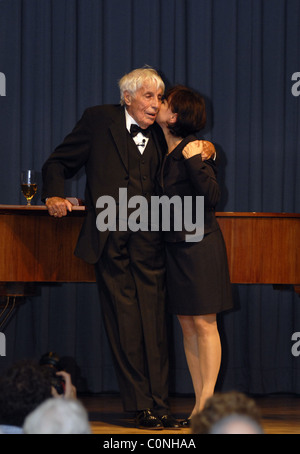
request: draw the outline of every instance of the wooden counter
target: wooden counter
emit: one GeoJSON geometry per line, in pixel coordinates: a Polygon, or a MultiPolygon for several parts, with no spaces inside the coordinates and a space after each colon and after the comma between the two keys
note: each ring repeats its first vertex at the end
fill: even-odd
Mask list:
{"type": "MultiPolygon", "coordinates": [[[[45,206],[26,206],[0,205],[0,282],[95,282],[94,267],[75,257],[73,253],[85,214],[85,207],[79,206],[74,208],[73,212],[60,219],[49,216],[45,206]]],[[[230,273],[232,283],[251,284],[279,284],[294,285],[296,291],[300,291],[300,214],[277,213],[217,212],[217,218],[224,236],[227,249],[230,273]]]]}

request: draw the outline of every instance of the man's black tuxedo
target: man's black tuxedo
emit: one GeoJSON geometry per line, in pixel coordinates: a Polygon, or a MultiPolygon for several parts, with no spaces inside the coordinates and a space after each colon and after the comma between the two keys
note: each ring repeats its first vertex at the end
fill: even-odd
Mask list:
{"type": "MultiPolygon", "coordinates": [[[[97,262],[101,254],[109,232],[99,232],[96,227],[96,200],[103,195],[109,195],[118,201],[119,193],[119,188],[126,188],[129,182],[127,136],[125,121],[124,107],[119,105],[105,105],[87,108],[73,130],[55,150],[43,166],[43,181],[42,200],[52,196],[65,197],[64,188],[64,180],[73,177],[84,165],[86,173],[85,203],[87,208],[87,215],[82,228],[74,254],[92,264],[97,262]]],[[[156,123],[151,127],[154,133],[152,135],[159,152],[158,156],[161,162],[162,157],[161,150],[164,139],[160,128],[156,123]]]]}
{"type": "Polygon", "coordinates": [[[125,410],[132,411],[154,408],[162,415],[167,413],[168,381],[168,359],[167,336],[165,322],[165,271],[162,239],[160,232],[120,232],[98,231],[96,225],[97,212],[96,203],[99,197],[105,195],[113,197],[117,202],[119,195],[119,188],[127,188],[138,193],[138,185],[151,176],[152,183],[151,190],[155,191],[156,175],[158,180],[162,157],[160,145],[164,140],[159,126],[155,124],[151,127],[152,133],[143,155],[156,159],[143,159],[126,128],[124,106],[105,105],[87,109],[73,130],[56,149],[43,166],[43,199],[56,196],[64,197],[64,179],[73,177],[84,165],[86,173],[85,201],[87,208],[87,216],[79,236],[75,254],[95,266],[105,326],[112,350],[125,410]],[[144,161],[148,163],[148,172],[139,178],[137,172],[144,161]],[[132,177],[132,168],[136,175],[132,177]]]}

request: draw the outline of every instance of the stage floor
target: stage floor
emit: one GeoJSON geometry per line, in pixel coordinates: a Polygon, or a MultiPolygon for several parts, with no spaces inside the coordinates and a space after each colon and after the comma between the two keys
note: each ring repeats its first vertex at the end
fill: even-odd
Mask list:
{"type": "MultiPolygon", "coordinates": [[[[144,434],[173,434],[177,432],[173,430],[154,431],[137,429],[129,414],[123,412],[121,401],[118,395],[96,394],[90,395],[79,395],[78,397],[84,405],[88,411],[93,433],[96,434],[144,434]]],[[[292,395],[269,395],[267,396],[250,396],[254,399],[261,411],[263,428],[266,434],[300,434],[300,396],[292,395]]],[[[178,396],[170,398],[171,409],[173,414],[180,419],[188,416],[193,404],[193,397],[189,396],[178,396]]],[[[188,434],[190,429],[180,429],[179,434],[188,434]]]]}

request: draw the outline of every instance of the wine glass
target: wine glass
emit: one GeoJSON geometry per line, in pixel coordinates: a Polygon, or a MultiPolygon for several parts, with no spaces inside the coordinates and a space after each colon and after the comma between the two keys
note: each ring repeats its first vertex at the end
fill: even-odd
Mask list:
{"type": "Polygon", "coordinates": [[[37,187],[36,172],[33,170],[23,170],[21,173],[21,190],[23,194],[27,201],[27,206],[31,206],[31,201],[37,191],[37,187]]]}

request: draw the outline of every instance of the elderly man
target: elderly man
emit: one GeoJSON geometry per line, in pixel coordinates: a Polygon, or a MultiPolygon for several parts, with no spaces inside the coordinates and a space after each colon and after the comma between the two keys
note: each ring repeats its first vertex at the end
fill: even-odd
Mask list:
{"type": "Polygon", "coordinates": [[[106,229],[97,229],[96,221],[101,210],[96,203],[100,196],[111,196],[118,204],[119,188],[126,188],[127,199],[137,195],[150,199],[156,193],[157,176],[161,163],[164,144],[159,126],[155,122],[161,103],[164,91],[164,83],[156,71],[146,66],[126,74],[120,81],[121,105],[105,105],[88,108],[72,131],[50,156],[43,167],[43,178],[44,184],[42,197],[45,201],[50,215],[61,217],[73,209],[71,203],[64,198],[64,179],[73,177],[81,167],[85,166],[86,176],[85,202],[87,207],[87,215],[78,239],[75,254],[95,266],[105,327],[112,351],[123,404],[126,411],[136,412],[136,427],[149,429],[180,428],[179,422],[170,414],[168,403],[168,357],[167,334],[165,322],[165,275],[163,245],[160,232],[149,229],[131,230],[125,227],[118,212],[114,225],[106,229]],[[139,125],[139,131],[133,131],[139,125]]]}

